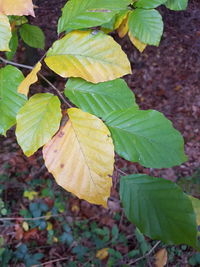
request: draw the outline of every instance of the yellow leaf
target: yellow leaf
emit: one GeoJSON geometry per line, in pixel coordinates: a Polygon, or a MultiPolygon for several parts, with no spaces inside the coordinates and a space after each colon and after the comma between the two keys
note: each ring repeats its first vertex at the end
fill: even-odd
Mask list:
{"type": "Polygon", "coordinates": [[[38,194],[37,192],[33,191],[24,191],[24,192],[23,196],[29,199],[29,200],[33,200],[38,194]]]}
{"type": "Polygon", "coordinates": [[[108,255],[108,249],[110,248],[104,248],[102,249],[97,251],[96,255],[96,259],[97,257],[98,259],[103,260],[108,257],[109,253],[108,255]]]}
{"type": "Polygon", "coordinates": [[[80,198],[86,200],[91,203],[100,204],[107,208],[107,200],[110,195],[110,189],[112,185],[112,180],[111,176],[113,171],[114,159],[114,148],[110,133],[107,127],[100,119],[95,116],[75,108],[68,109],[69,120],[43,149],[43,154],[46,165],[48,169],[54,176],[58,184],[67,190],[71,192],[80,198]]]}
{"type": "Polygon", "coordinates": [[[148,45],[144,43],[143,43],[133,36],[129,30],[129,37],[134,46],[142,53],[146,47],[148,45]]]}
{"type": "Polygon", "coordinates": [[[63,77],[80,77],[90,82],[97,83],[115,79],[127,74],[131,73],[131,69],[130,64],[126,55],[122,50],[118,43],[116,43],[112,37],[105,34],[101,32],[95,31],[72,31],[66,35],[61,39],[55,42],[48,52],[45,61],[49,68],[58,74],[63,77]]]}
{"type": "Polygon", "coordinates": [[[13,15],[21,16],[24,15],[30,15],[35,16],[34,13],[32,0],[0,0],[0,14],[13,15]]]}
{"type": "Polygon", "coordinates": [[[12,35],[11,32],[11,28],[8,17],[4,15],[0,14],[0,51],[10,51],[9,47],[9,43],[12,35]]]}
{"type": "Polygon", "coordinates": [[[23,230],[27,232],[29,230],[29,226],[27,222],[23,222],[22,224],[22,228],[25,229],[23,230]]]}
{"type": "Polygon", "coordinates": [[[160,250],[155,254],[155,266],[158,267],[163,267],[167,264],[168,256],[167,250],[164,248],[160,250]]]}
{"type": "Polygon", "coordinates": [[[29,91],[29,87],[33,84],[38,81],[37,73],[41,70],[41,66],[42,66],[40,62],[38,62],[33,69],[22,82],[19,86],[18,89],[18,93],[19,93],[23,94],[27,96],[29,91]]]}
{"type": "Polygon", "coordinates": [[[129,12],[124,19],[123,19],[121,23],[117,29],[118,34],[120,38],[123,38],[127,33],[129,28],[128,27],[128,18],[129,12]]]}
{"type": "Polygon", "coordinates": [[[73,204],[71,208],[71,211],[74,213],[79,213],[80,209],[80,207],[78,205],[74,204],[73,204]]]}
{"type": "Polygon", "coordinates": [[[115,23],[114,28],[115,29],[119,28],[122,23],[127,17],[130,12],[126,10],[127,11],[124,11],[120,13],[117,15],[115,23]]]}

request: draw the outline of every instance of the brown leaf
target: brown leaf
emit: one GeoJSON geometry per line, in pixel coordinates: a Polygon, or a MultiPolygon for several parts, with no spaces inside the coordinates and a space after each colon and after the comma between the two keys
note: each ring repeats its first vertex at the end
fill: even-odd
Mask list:
{"type": "Polygon", "coordinates": [[[164,248],[160,250],[155,254],[155,266],[158,267],[163,267],[167,264],[168,256],[167,250],[164,248]]]}
{"type": "Polygon", "coordinates": [[[22,228],[19,224],[15,224],[15,236],[16,240],[22,240],[24,233],[23,229],[22,228]]]}
{"type": "Polygon", "coordinates": [[[38,229],[36,228],[34,228],[29,231],[25,233],[24,234],[24,240],[26,241],[30,239],[38,239],[38,229]]]}

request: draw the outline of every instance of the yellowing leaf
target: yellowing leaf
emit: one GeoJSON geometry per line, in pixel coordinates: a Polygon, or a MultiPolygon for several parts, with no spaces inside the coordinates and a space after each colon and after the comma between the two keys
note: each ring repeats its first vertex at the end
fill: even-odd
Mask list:
{"type": "Polygon", "coordinates": [[[26,103],[20,110],[17,115],[17,121],[16,134],[17,140],[23,151],[27,156],[30,156],[42,146],[48,142],[54,134],[58,131],[60,125],[61,115],[62,117],[60,106],[60,102],[57,96],[49,93],[39,93],[41,94],[36,94],[29,99],[26,103]]]}
{"type": "Polygon", "coordinates": [[[34,13],[32,0],[0,0],[0,14],[13,15],[21,16],[24,15],[30,15],[35,16],[34,13]]]}
{"type": "Polygon", "coordinates": [[[123,38],[127,33],[129,28],[128,27],[128,14],[130,13],[128,13],[121,23],[117,29],[118,34],[120,38],[123,38]]]}
{"type": "Polygon", "coordinates": [[[11,29],[8,17],[4,15],[0,14],[0,51],[10,51],[9,47],[9,43],[12,35],[11,33],[11,29]]]}
{"type": "Polygon", "coordinates": [[[143,43],[133,36],[129,30],[129,37],[134,46],[142,53],[146,47],[148,45],[144,43],[143,43]]]}
{"type": "Polygon", "coordinates": [[[97,251],[96,255],[96,259],[97,258],[101,260],[103,260],[108,257],[109,254],[108,251],[109,248],[104,248],[102,249],[97,251]]]}
{"type": "Polygon", "coordinates": [[[168,256],[167,250],[164,248],[160,250],[155,254],[155,266],[158,267],[163,267],[167,264],[168,256]]]}
{"type": "Polygon", "coordinates": [[[126,55],[122,50],[120,46],[113,39],[113,38],[101,32],[95,31],[74,31],[69,33],[64,37],[53,44],[52,48],[50,48],[45,59],[46,64],[56,73],[63,77],[80,77],[90,82],[97,83],[115,79],[127,74],[131,73],[131,69],[130,64],[126,55]]]}
{"type": "Polygon", "coordinates": [[[114,25],[114,29],[115,29],[119,28],[122,23],[127,16],[128,16],[129,12],[129,11],[126,10],[121,12],[116,16],[116,20],[114,25]]]}
{"type": "Polygon", "coordinates": [[[110,195],[110,189],[112,184],[112,180],[111,176],[113,171],[114,159],[114,146],[108,129],[102,121],[98,118],[77,108],[72,108],[68,110],[69,120],[53,138],[43,149],[43,154],[46,165],[48,169],[54,176],[58,184],[68,191],[71,192],[80,198],[86,200],[91,203],[100,204],[107,208],[107,200],[110,195]]]}
{"type": "Polygon", "coordinates": [[[40,71],[41,67],[42,66],[40,62],[38,62],[33,69],[22,82],[19,86],[18,89],[18,93],[19,93],[23,94],[27,96],[29,91],[29,87],[33,84],[38,81],[37,73],[40,71]]]}

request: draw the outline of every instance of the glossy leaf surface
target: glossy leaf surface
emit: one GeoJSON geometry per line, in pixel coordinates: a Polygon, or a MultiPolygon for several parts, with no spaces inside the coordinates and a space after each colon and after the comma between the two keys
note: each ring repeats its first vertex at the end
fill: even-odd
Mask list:
{"type": "Polygon", "coordinates": [[[137,105],[135,101],[135,96],[127,85],[125,81],[121,79],[118,79],[111,81],[95,84],[87,82],[82,79],[72,78],[68,80],[66,85],[65,94],[70,100],[74,104],[80,108],[85,111],[93,114],[99,117],[103,118],[109,113],[116,110],[119,110],[134,106],[136,107],[137,105]]]}
{"type": "Polygon", "coordinates": [[[16,120],[16,115],[19,109],[24,105],[26,101],[26,97],[22,95],[17,92],[17,88],[18,86],[24,78],[24,77],[21,71],[14,67],[10,65],[0,69],[0,134],[1,134],[5,135],[7,130],[15,124],[16,120]]]}
{"type": "Polygon", "coordinates": [[[99,26],[105,23],[110,21],[115,14],[119,13],[120,10],[126,9],[131,2],[131,0],[100,0],[102,1],[96,0],[82,0],[80,5],[80,0],[69,0],[66,4],[62,10],[62,15],[59,20],[58,27],[58,34],[69,29],[81,29],[99,26]]]}
{"type": "Polygon", "coordinates": [[[188,0],[167,0],[165,6],[166,4],[166,7],[172,10],[178,11],[183,10],[185,10],[186,9],[188,4],[188,0]]]}
{"type": "Polygon", "coordinates": [[[131,73],[131,69],[130,64],[126,55],[121,49],[121,47],[109,36],[97,31],[74,31],[69,33],[63,38],[55,42],[48,52],[45,61],[49,68],[58,74],[63,77],[80,77],[90,82],[97,83],[115,79],[127,74],[131,73]]]}
{"type": "Polygon", "coordinates": [[[120,197],[122,201],[126,216],[133,223],[139,228],[141,232],[153,239],[160,240],[168,244],[187,244],[197,248],[197,227],[195,219],[195,216],[191,202],[181,189],[174,183],[170,181],[141,174],[136,175],[132,175],[121,177],[120,184],[120,197]]]}
{"type": "Polygon", "coordinates": [[[27,156],[31,156],[39,148],[48,142],[54,134],[58,131],[60,124],[62,113],[61,115],[60,102],[58,97],[48,93],[39,93],[41,94],[36,94],[29,99],[26,104],[22,107],[17,115],[17,123],[16,132],[17,140],[23,151],[27,156]]]}
{"type": "Polygon", "coordinates": [[[165,0],[138,0],[135,4],[136,7],[141,8],[148,9],[155,8],[165,3],[167,1],[165,0]]]}
{"type": "Polygon", "coordinates": [[[48,169],[54,176],[58,184],[68,191],[71,192],[80,198],[86,200],[91,203],[100,204],[106,207],[107,205],[107,200],[110,195],[110,190],[112,183],[111,175],[113,171],[114,157],[114,148],[109,131],[102,121],[96,117],[90,114],[75,108],[68,109],[69,120],[66,124],[43,149],[43,153],[46,165],[48,169]]]}
{"type": "Polygon", "coordinates": [[[158,46],[163,32],[163,23],[162,18],[158,11],[153,9],[147,10],[138,8],[131,12],[129,16],[129,23],[128,23],[131,34],[142,42],[147,44],[152,45],[158,46]]]}
{"type": "Polygon", "coordinates": [[[114,141],[116,152],[125,159],[130,161],[137,162],[146,167],[159,168],[165,168],[180,164],[187,159],[184,153],[184,144],[182,136],[177,130],[173,128],[172,124],[162,113],[152,110],[143,111],[134,108],[130,108],[123,111],[117,111],[113,112],[106,117],[105,121],[111,132],[114,141]]]}
{"type": "Polygon", "coordinates": [[[32,25],[28,24],[23,24],[20,28],[20,34],[24,42],[31,47],[36,48],[44,49],[45,43],[45,37],[43,31],[37,26],[32,25]]]}

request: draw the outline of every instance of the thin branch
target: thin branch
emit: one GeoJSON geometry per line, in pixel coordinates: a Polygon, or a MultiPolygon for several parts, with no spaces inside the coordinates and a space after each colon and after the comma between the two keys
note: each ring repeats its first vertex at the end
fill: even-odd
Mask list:
{"type": "Polygon", "coordinates": [[[45,78],[42,74],[38,73],[38,74],[45,82],[51,86],[58,95],[63,101],[65,104],[71,108],[72,106],[65,98],[62,94],[49,80],[45,78]]]}
{"type": "MultiPolygon", "coordinates": [[[[43,74],[38,73],[38,77],[39,75],[48,85],[52,87],[57,94],[67,106],[71,108],[72,106],[62,94],[47,78],[42,75],[43,74]]],[[[2,57],[0,57],[0,60],[6,64],[9,64],[14,66],[28,69],[32,70],[34,67],[22,64],[21,64],[7,60],[2,57]]],[[[43,59],[45,55],[41,58],[41,60],[43,59]]]]}
{"type": "MultiPolygon", "coordinates": [[[[53,260],[51,260],[47,262],[42,263],[37,265],[33,265],[33,267],[38,267],[47,265],[53,263],[67,260],[70,258],[68,257],[62,257],[64,258],[60,258],[53,260]]],[[[77,244],[74,240],[71,245],[69,247],[66,252],[66,255],[70,250],[71,252],[71,249],[77,244]]]]}
{"type": "Polygon", "coordinates": [[[33,267],[38,267],[47,265],[53,263],[67,260],[70,258],[68,257],[62,257],[64,258],[57,259],[42,263],[37,265],[33,265],[33,267]]]}
{"type": "Polygon", "coordinates": [[[34,68],[32,66],[28,66],[28,65],[21,64],[7,60],[2,57],[0,57],[0,60],[6,64],[9,64],[14,66],[28,69],[32,70],[34,68]]]}
{"type": "Polygon", "coordinates": [[[127,176],[128,174],[121,170],[115,165],[115,167],[116,171],[122,174],[123,175],[127,176]]]}
{"type": "Polygon", "coordinates": [[[158,241],[151,249],[150,251],[143,256],[132,261],[129,261],[129,264],[135,264],[135,263],[144,259],[150,256],[152,253],[161,242],[162,241],[158,241]]]}
{"type": "Polygon", "coordinates": [[[55,215],[49,215],[43,216],[32,218],[28,218],[24,217],[26,218],[20,217],[10,217],[0,218],[0,221],[13,221],[17,220],[26,221],[34,221],[42,219],[49,219],[51,218],[64,216],[66,214],[59,214],[55,215]]]}

